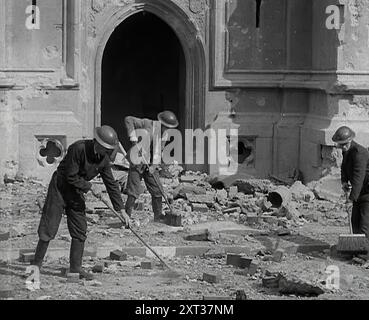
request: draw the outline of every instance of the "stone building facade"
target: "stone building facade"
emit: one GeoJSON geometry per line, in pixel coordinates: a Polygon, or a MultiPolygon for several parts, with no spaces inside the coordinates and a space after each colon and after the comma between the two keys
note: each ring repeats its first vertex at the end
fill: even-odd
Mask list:
{"type": "MultiPolygon", "coordinates": [[[[19,173],[47,179],[63,155],[61,150],[77,139],[91,137],[95,126],[108,123],[116,128],[123,143],[127,141],[123,126],[124,116],[128,114],[153,117],[160,110],[171,109],[179,114],[182,131],[186,128],[238,128],[238,176],[266,177],[271,174],[285,178],[300,170],[306,182],[318,179],[337,163],[337,154],[330,140],[335,129],[344,123],[356,129],[358,142],[369,145],[369,0],[43,0],[0,0],[0,135],[2,143],[0,154],[0,175],[19,173]]],[[[215,174],[221,173],[218,165],[201,167],[215,174]]]]}

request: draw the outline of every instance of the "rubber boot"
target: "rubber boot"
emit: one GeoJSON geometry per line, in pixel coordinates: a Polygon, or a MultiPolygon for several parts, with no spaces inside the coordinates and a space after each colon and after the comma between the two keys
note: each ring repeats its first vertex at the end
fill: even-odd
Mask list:
{"type": "Polygon", "coordinates": [[[131,217],[133,210],[134,205],[136,200],[136,198],[130,195],[129,195],[125,204],[125,210],[128,216],[131,218],[131,217]]]}
{"type": "Polygon", "coordinates": [[[162,197],[152,197],[152,207],[154,214],[154,221],[157,222],[164,222],[165,218],[165,217],[162,213],[162,197]]]}
{"type": "Polygon", "coordinates": [[[80,275],[80,279],[92,280],[94,279],[93,275],[87,272],[82,269],[82,260],[84,248],[84,242],[74,238],[72,238],[71,246],[70,251],[70,273],[79,273],[80,275]]]}
{"type": "Polygon", "coordinates": [[[35,255],[33,260],[31,261],[31,265],[34,265],[39,267],[40,269],[42,265],[42,264],[48,248],[49,244],[49,242],[48,241],[44,241],[40,239],[39,240],[36,249],[35,255]]]}

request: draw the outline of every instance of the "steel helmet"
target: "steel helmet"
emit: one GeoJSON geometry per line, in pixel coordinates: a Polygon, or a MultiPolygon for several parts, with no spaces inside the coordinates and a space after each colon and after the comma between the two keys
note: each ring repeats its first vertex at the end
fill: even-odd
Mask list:
{"type": "Polygon", "coordinates": [[[107,149],[112,150],[116,149],[116,148],[119,143],[118,137],[116,132],[112,127],[104,125],[105,126],[95,128],[94,135],[94,137],[98,143],[102,146],[107,149]]]}
{"type": "Polygon", "coordinates": [[[178,127],[179,123],[176,116],[173,112],[169,111],[164,111],[158,114],[158,119],[162,125],[163,125],[168,128],[174,128],[178,127]]]}
{"type": "Polygon", "coordinates": [[[332,138],[333,141],[338,144],[345,144],[352,141],[355,137],[355,132],[348,127],[347,126],[343,126],[339,128],[338,128],[333,137],[332,138]]]}

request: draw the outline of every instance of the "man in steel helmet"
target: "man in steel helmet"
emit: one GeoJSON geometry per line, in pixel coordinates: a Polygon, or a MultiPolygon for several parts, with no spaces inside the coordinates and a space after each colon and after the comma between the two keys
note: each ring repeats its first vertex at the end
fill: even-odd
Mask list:
{"type": "MultiPolygon", "coordinates": [[[[162,186],[156,184],[156,180],[160,183],[159,175],[157,171],[157,165],[153,164],[149,167],[141,163],[134,163],[131,156],[130,158],[130,166],[126,189],[127,191],[128,197],[125,208],[127,214],[131,215],[135,201],[142,192],[141,180],[143,179],[152,198],[152,207],[154,214],[154,221],[161,222],[164,217],[162,213],[162,195],[159,189],[163,190],[162,186]],[[154,174],[156,178],[155,181],[154,174]]],[[[128,116],[125,119],[125,124],[129,138],[132,144],[132,148],[130,149],[129,156],[132,155],[132,151],[138,142],[137,132],[146,132],[150,143],[151,151],[145,150],[153,156],[151,162],[156,163],[155,159],[161,158],[162,145],[156,145],[152,142],[155,138],[156,132],[164,133],[162,140],[165,144],[165,131],[168,129],[172,129],[177,128],[179,124],[176,115],[170,111],[164,111],[159,113],[156,121],[151,119],[128,116]]]]}
{"type": "Polygon", "coordinates": [[[341,180],[343,189],[346,194],[349,194],[348,198],[353,202],[352,215],[351,219],[354,234],[365,234],[368,239],[369,237],[369,184],[369,151],[364,147],[354,141],[355,136],[355,132],[347,126],[341,126],[335,133],[332,139],[336,144],[338,148],[342,149],[343,156],[343,160],[341,168],[341,180]]]}
{"type": "Polygon", "coordinates": [[[95,129],[93,140],[81,140],[76,142],[69,146],[67,154],[61,162],[53,175],[49,185],[47,197],[44,206],[38,230],[39,240],[32,264],[41,267],[42,262],[46,253],[50,240],[54,239],[57,233],[63,212],[67,217],[67,221],[68,229],[72,239],[70,250],[70,273],[79,273],[81,279],[92,280],[93,276],[82,269],[82,259],[86,237],[87,225],[85,210],[85,199],[84,194],[91,191],[97,194],[99,190],[95,190],[90,180],[93,180],[99,173],[105,185],[111,201],[115,210],[120,211],[126,222],[126,226],[128,229],[130,221],[128,216],[122,210],[124,206],[122,200],[119,186],[113,177],[110,165],[111,159],[114,153],[116,153],[119,141],[116,133],[114,129],[108,126],[103,126],[95,129]]]}

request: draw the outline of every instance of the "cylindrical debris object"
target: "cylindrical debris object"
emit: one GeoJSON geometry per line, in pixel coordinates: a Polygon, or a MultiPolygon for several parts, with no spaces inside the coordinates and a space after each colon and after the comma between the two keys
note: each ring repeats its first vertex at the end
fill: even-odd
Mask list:
{"type": "Polygon", "coordinates": [[[279,186],[268,194],[267,200],[271,203],[273,208],[279,208],[289,203],[292,199],[292,195],[290,191],[287,187],[283,186],[279,186]]]}

